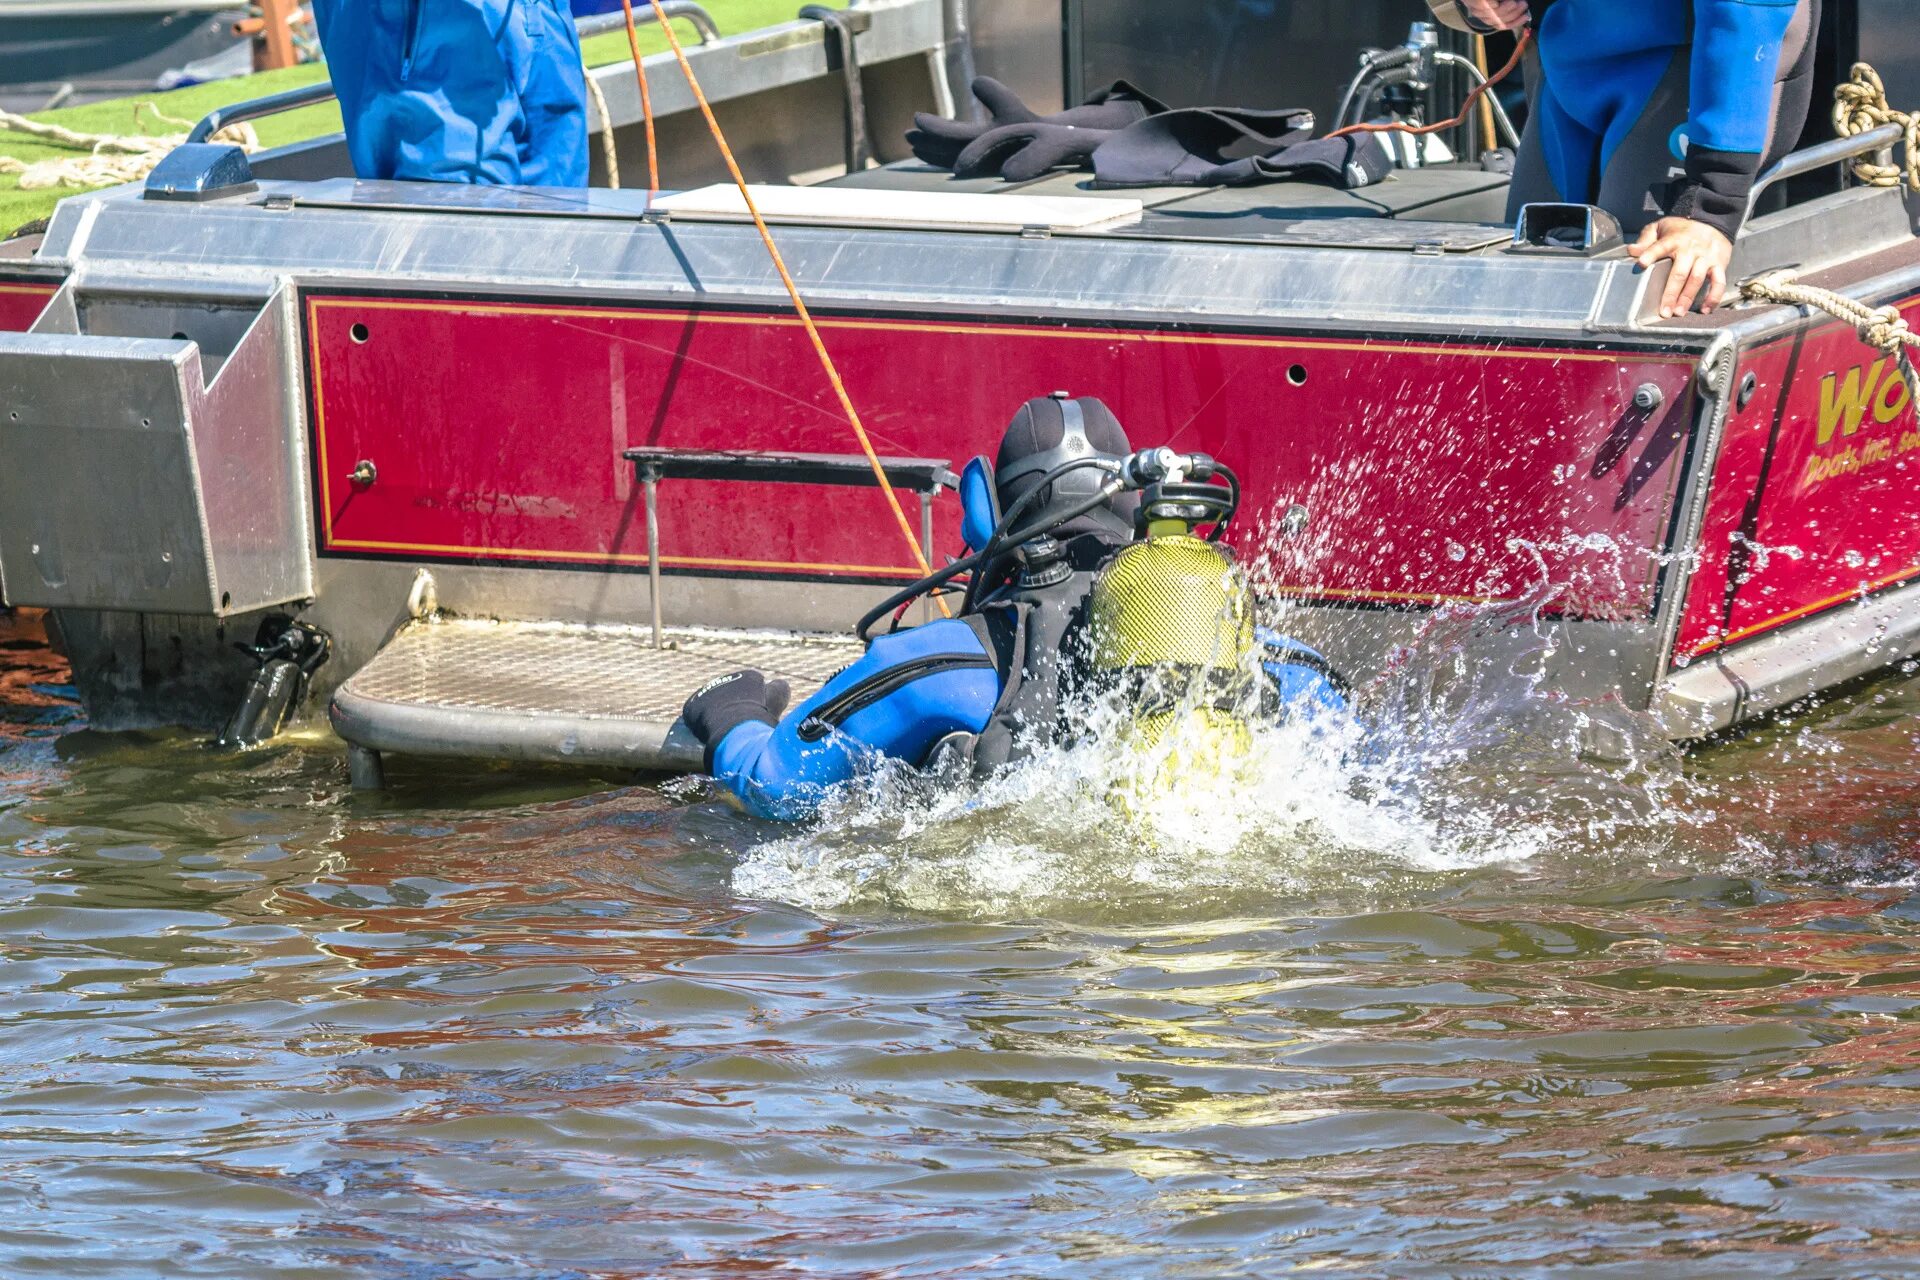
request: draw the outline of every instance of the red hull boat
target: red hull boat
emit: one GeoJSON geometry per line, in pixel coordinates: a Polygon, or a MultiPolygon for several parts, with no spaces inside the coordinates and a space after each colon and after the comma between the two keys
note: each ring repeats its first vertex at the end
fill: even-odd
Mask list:
{"type": "MultiPolygon", "coordinates": [[[[0,573],[9,602],[55,608],[89,711],[104,724],[224,713],[254,672],[230,647],[270,616],[326,633],[331,657],[311,677],[369,780],[379,752],[415,751],[683,767],[693,754],[672,716],[687,688],[744,656],[817,680],[845,658],[840,632],[888,588],[918,575],[882,495],[801,463],[777,486],[709,470],[639,469],[627,454],[850,455],[847,424],[751,226],[632,193],[461,190],[275,176],[267,158],[248,189],[128,189],[65,201],[37,254],[1,286],[0,573]]],[[[1554,637],[1540,678],[1566,701],[1647,713],[1674,739],[1705,737],[1920,650],[1920,432],[1903,366],[1819,309],[1754,302],[1664,322],[1655,308],[1661,284],[1607,243],[1553,247],[1503,223],[1504,178],[1468,163],[1409,169],[1361,194],[1295,184],[1231,191],[1089,192],[1074,173],[992,193],[907,161],[834,180],[840,209],[776,220],[775,232],[878,448],[901,463],[902,498],[925,512],[929,556],[957,547],[958,504],[933,481],[990,446],[1014,405],[1056,388],[1105,398],[1137,438],[1228,458],[1249,484],[1242,549],[1287,622],[1364,682],[1438,610],[1518,603],[1554,637]],[[1306,535],[1280,537],[1279,515],[1305,506],[1306,535]],[[887,202],[904,193],[923,214],[903,221],[887,202]]],[[[1920,310],[1920,242],[1899,189],[1852,185],[1785,202],[1786,179],[1829,173],[1892,142],[1878,133],[1797,152],[1765,181],[1772,195],[1737,245],[1736,276],[1775,271],[1873,307],[1920,310]]]]}

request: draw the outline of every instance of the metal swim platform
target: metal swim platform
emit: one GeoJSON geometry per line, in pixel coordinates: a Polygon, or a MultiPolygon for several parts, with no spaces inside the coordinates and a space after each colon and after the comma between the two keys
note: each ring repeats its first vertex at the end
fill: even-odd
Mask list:
{"type": "Polygon", "coordinates": [[[746,667],[789,682],[796,702],[810,695],[862,651],[852,638],[688,629],[668,631],[663,648],[655,648],[649,630],[628,627],[432,618],[410,623],[336,692],[329,711],[334,730],[349,743],[355,786],[381,785],[381,753],[587,764],[635,769],[694,770],[702,765],[702,747],[677,723],[684,700],[708,680],[746,667]]]}

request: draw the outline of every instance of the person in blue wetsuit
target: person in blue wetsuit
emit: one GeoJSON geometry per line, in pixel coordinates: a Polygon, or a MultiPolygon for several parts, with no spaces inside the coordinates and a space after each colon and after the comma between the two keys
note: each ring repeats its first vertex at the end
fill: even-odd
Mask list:
{"type": "Polygon", "coordinates": [[[1528,201],[1592,203],[1614,214],[1637,240],[1631,253],[1643,267],[1671,259],[1673,268],[1661,302],[1662,316],[1685,314],[1701,299],[1709,312],[1724,298],[1733,241],[1745,219],[1749,195],[1758,172],[1795,146],[1809,112],[1820,0],[1534,0],[1459,0],[1470,23],[1481,29],[1513,29],[1533,22],[1539,47],[1528,90],[1533,109],[1513,181],[1511,213],[1528,201]]]}
{"type": "MultiPolygon", "coordinates": [[[[993,548],[995,528],[1042,529],[1012,552],[981,563],[961,616],[877,637],[861,657],[790,714],[788,686],[751,670],[720,677],[689,698],[682,716],[689,730],[705,749],[705,767],[755,815],[780,821],[809,818],[832,789],[887,759],[983,778],[1060,736],[1063,706],[1084,683],[1082,635],[1095,574],[1136,536],[1137,495],[1115,491],[1108,478],[1133,455],[1122,427],[1101,400],[1059,396],[1028,401],[1007,431],[993,465],[976,459],[962,484],[967,543],[976,555],[993,548]]],[[[1262,631],[1259,651],[1269,687],[1260,700],[1275,715],[1345,706],[1344,681],[1309,647],[1262,631]]],[[[892,605],[912,600],[932,579],[897,595],[892,605]]],[[[893,611],[890,604],[869,615],[869,622],[893,611]]]]}
{"type": "Polygon", "coordinates": [[[363,179],[395,179],[502,185],[584,187],[588,181],[586,91],[578,35],[566,0],[315,0],[315,19],[342,112],[354,172],[363,179]]]}

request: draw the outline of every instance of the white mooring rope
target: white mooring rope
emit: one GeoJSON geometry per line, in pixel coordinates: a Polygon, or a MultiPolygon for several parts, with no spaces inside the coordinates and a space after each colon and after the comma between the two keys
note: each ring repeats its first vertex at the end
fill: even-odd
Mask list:
{"type": "MultiPolygon", "coordinates": [[[[36,190],[62,187],[89,188],[137,181],[147,175],[167,153],[187,140],[187,132],[158,135],[88,134],[0,110],[0,130],[26,135],[45,142],[86,153],[31,162],[0,156],[0,173],[19,174],[21,190],[36,190]]],[[[226,127],[213,134],[211,140],[240,146],[250,153],[260,149],[259,139],[250,125],[243,123],[226,127]]],[[[135,110],[135,119],[148,112],[161,123],[190,131],[192,123],[164,115],[151,103],[141,103],[135,110]]]]}
{"type": "Polygon", "coordinates": [[[1864,159],[1854,162],[1854,174],[1868,185],[1891,187],[1906,183],[1912,190],[1920,191],[1920,113],[1901,112],[1889,104],[1882,78],[1871,64],[1860,62],[1853,67],[1850,80],[1837,86],[1835,93],[1834,121],[1837,134],[1844,138],[1859,136],[1889,123],[1898,124],[1905,129],[1905,166],[1864,159]]]}
{"type": "MultiPolygon", "coordinates": [[[[1741,285],[1741,296],[1750,301],[1806,307],[1823,312],[1852,326],[1862,341],[1897,363],[1916,403],[1920,405],[1920,378],[1910,352],[1920,346],[1920,338],[1895,306],[1872,307],[1836,291],[1801,283],[1792,270],[1776,270],[1760,274],[1741,285]]],[[[1906,130],[1904,165],[1863,159],[1854,164],[1854,174],[1865,184],[1883,187],[1907,186],[1920,192],[1920,113],[1901,112],[1889,104],[1882,79],[1870,63],[1856,63],[1850,80],[1836,88],[1834,115],[1836,131],[1842,137],[1856,137],[1893,122],[1906,130]]]]}
{"type": "Polygon", "coordinates": [[[1916,404],[1920,404],[1920,382],[1910,352],[1920,345],[1920,335],[1915,334],[1906,319],[1891,305],[1875,308],[1832,290],[1799,283],[1791,270],[1766,272],[1742,284],[1743,297],[1755,301],[1814,308],[1853,326],[1862,341],[1898,363],[1916,404]]]}
{"type": "Polygon", "coordinates": [[[620,186],[617,148],[614,136],[614,128],[604,94],[593,75],[592,68],[585,68],[585,82],[590,99],[601,123],[602,152],[607,174],[607,187],[617,190],[620,186]]]}

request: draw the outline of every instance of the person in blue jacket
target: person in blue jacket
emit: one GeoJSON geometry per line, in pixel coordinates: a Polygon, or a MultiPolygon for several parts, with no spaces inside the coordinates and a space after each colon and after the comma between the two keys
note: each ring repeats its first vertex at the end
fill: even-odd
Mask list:
{"type": "MultiPolygon", "coordinates": [[[[1136,535],[1137,494],[1106,492],[1105,482],[1132,452],[1123,428],[1100,400],[1061,395],[1028,401],[1007,431],[992,467],[976,459],[962,485],[967,543],[975,554],[990,549],[996,527],[1017,515],[1021,529],[1046,526],[1015,553],[981,565],[961,616],[876,637],[862,656],[789,714],[789,686],[752,670],[724,676],[703,687],[685,705],[683,721],[705,748],[705,767],[755,815],[774,820],[800,820],[813,815],[831,790],[887,759],[985,777],[1059,737],[1062,708],[1078,686],[1087,601],[1097,570],[1136,535]],[[1078,459],[1112,464],[1058,475],[1059,468],[1078,459]]],[[[1269,688],[1262,703],[1276,715],[1345,706],[1345,682],[1310,648],[1262,630],[1257,639],[1269,688]]],[[[894,604],[915,598],[911,587],[894,604]]]]}
{"type": "Polygon", "coordinates": [[[1671,259],[1673,267],[1659,307],[1663,316],[1684,315],[1700,299],[1708,312],[1723,300],[1733,248],[1756,176],[1796,144],[1810,108],[1820,0],[1532,0],[1459,0],[1470,23],[1482,29],[1514,29],[1533,22],[1539,49],[1529,93],[1533,108],[1512,186],[1512,214],[1527,201],[1593,203],[1616,215],[1629,234],[1639,233],[1632,254],[1643,267],[1671,259]]]}
{"type": "Polygon", "coordinates": [[[578,35],[566,0],[314,0],[315,19],[342,113],[353,170],[362,179],[395,179],[498,185],[585,187],[588,181],[586,90],[578,35]]]}

